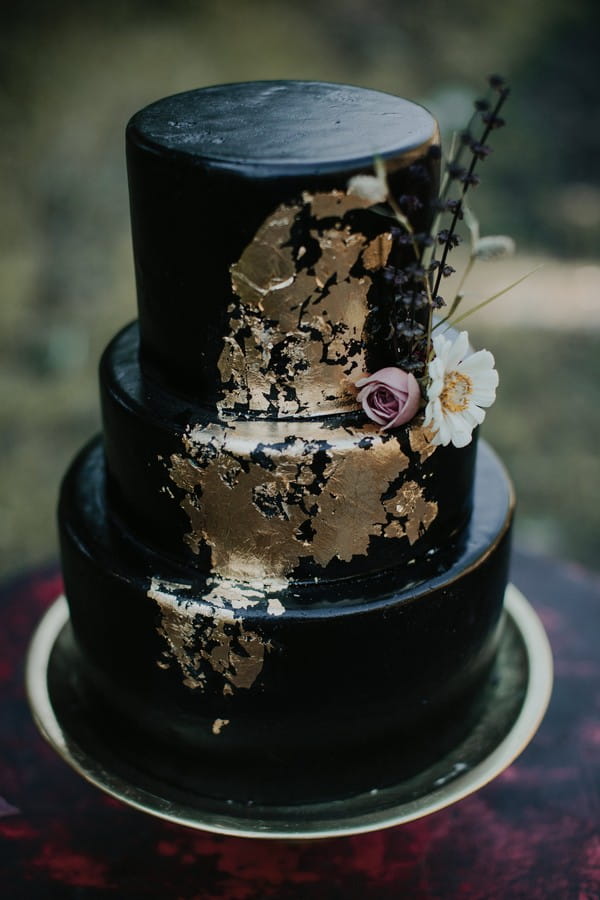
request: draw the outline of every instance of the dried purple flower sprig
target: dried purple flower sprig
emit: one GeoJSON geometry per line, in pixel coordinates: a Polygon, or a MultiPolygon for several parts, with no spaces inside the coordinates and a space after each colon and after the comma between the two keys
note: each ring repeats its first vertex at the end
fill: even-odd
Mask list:
{"type": "MultiPolygon", "coordinates": [[[[443,279],[452,275],[455,271],[448,261],[449,252],[462,242],[456,231],[459,222],[467,215],[466,196],[469,189],[479,184],[479,178],[475,171],[477,164],[489,155],[491,148],[487,142],[491,132],[506,124],[499,114],[509,94],[509,89],[501,76],[493,75],[489,79],[492,97],[496,95],[494,103],[490,97],[475,101],[473,114],[467,127],[461,134],[447,164],[439,196],[436,202],[436,216],[431,231],[426,233],[415,233],[408,217],[419,201],[411,196],[394,197],[388,192],[387,201],[396,223],[391,229],[393,240],[398,248],[412,248],[412,260],[404,265],[387,267],[384,274],[391,293],[389,333],[396,365],[422,379],[426,376],[428,362],[430,358],[434,311],[446,305],[444,298],[439,293],[443,279]],[[451,214],[450,226],[439,229],[440,219],[443,214],[451,214]],[[452,185],[457,183],[461,185],[459,197],[447,197],[452,185]],[[472,134],[479,119],[484,125],[478,137],[472,134]],[[469,151],[471,155],[469,163],[463,165],[463,158],[469,151]],[[436,259],[436,247],[441,250],[440,260],[436,259]]],[[[464,276],[444,322],[455,312],[461,299],[460,289],[464,283],[464,276]]],[[[383,160],[375,160],[376,177],[381,181],[387,179],[383,160]]],[[[431,152],[440,152],[436,146],[431,152]]]]}
{"type": "Polygon", "coordinates": [[[459,220],[463,218],[466,195],[470,187],[479,184],[479,179],[475,172],[476,164],[488,156],[491,150],[487,142],[491,131],[504,126],[506,121],[499,114],[509,94],[510,90],[501,76],[493,75],[489,78],[490,87],[499,94],[493,108],[489,100],[480,100],[475,103],[476,109],[480,114],[485,127],[479,139],[473,138],[470,128],[461,135],[461,144],[471,150],[471,160],[468,168],[461,166],[459,160],[454,160],[448,170],[449,177],[462,183],[461,194],[457,201],[453,201],[452,219],[449,227],[438,234],[438,240],[443,248],[433,291],[433,295],[437,294],[443,275],[443,271],[449,251],[457,244],[453,241],[457,237],[455,230],[459,220]]]}

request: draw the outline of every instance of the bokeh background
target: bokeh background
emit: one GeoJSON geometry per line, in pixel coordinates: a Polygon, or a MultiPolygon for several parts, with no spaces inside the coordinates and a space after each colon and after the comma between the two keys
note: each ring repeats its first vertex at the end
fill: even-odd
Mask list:
{"type": "Polygon", "coordinates": [[[79,2],[21,0],[0,12],[0,281],[3,299],[0,308],[0,566],[6,574],[56,556],[54,508],[60,476],[77,449],[99,426],[96,369],[100,352],[117,329],[136,315],[122,134],[127,120],[139,107],[170,93],[219,82],[283,77],[344,81],[395,92],[422,102],[437,115],[447,136],[464,124],[489,72],[499,71],[508,77],[514,90],[505,114],[510,125],[494,135],[494,154],[481,166],[482,184],[471,197],[485,234],[511,234],[519,245],[516,257],[479,266],[468,289],[475,302],[542,264],[527,281],[468,322],[473,341],[495,352],[502,390],[483,430],[505,459],[516,483],[519,500],[517,543],[522,549],[567,558],[598,570],[600,419],[597,412],[600,365],[600,117],[598,109],[600,5],[593,0],[508,0],[498,4],[469,0],[307,0],[277,4],[274,0],[79,2]]]}

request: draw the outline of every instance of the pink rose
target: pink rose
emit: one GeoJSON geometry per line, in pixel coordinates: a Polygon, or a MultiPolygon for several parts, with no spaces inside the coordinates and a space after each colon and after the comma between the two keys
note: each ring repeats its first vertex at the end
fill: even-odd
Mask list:
{"type": "Polygon", "coordinates": [[[383,430],[394,428],[411,420],[415,415],[419,407],[421,397],[419,385],[416,379],[413,375],[395,367],[386,367],[367,377],[361,379],[356,382],[356,387],[360,389],[356,399],[361,403],[367,416],[381,426],[383,430]]]}

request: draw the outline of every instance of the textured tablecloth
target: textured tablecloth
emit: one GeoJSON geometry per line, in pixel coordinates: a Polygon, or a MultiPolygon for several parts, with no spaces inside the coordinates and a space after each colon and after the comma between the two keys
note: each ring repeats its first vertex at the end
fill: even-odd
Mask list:
{"type": "Polygon", "coordinates": [[[28,641],[41,614],[62,589],[56,568],[34,571],[1,587],[0,601],[0,898],[161,898],[165,900],[320,900],[338,898],[485,900],[525,898],[529,900],[593,900],[600,896],[600,578],[574,566],[516,555],[511,578],[535,606],[546,627],[555,655],[555,686],[550,708],[537,736],[516,763],[484,789],[449,808],[412,823],[366,835],[307,843],[268,841],[209,835],[154,819],[103,795],[73,772],[39,737],[28,710],[23,685],[23,660],[28,641]]]}

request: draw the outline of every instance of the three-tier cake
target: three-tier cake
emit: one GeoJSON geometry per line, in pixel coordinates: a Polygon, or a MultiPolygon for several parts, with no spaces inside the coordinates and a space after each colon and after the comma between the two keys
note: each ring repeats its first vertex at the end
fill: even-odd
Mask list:
{"type": "Polygon", "coordinates": [[[139,321],[119,333],[104,354],[100,371],[104,434],[82,451],[64,479],[59,512],[65,585],[76,643],[78,679],[111,728],[128,737],[137,764],[181,789],[264,802],[326,799],[379,787],[393,756],[395,777],[416,772],[451,746],[473,725],[500,639],[513,499],[509,481],[491,449],[476,440],[440,443],[418,393],[384,388],[382,403],[414,402],[411,420],[385,425],[363,411],[357,381],[397,366],[398,345],[384,325],[392,272],[409,269],[411,246],[399,239],[384,198],[373,192],[375,164],[385,166],[389,196],[406,211],[411,235],[426,232],[433,216],[440,172],[437,122],[423,107],[387,94],[348,86],[308,82],[258,82],[206,88],[164,99],[135,114],[126,131],[139,321]]]}

